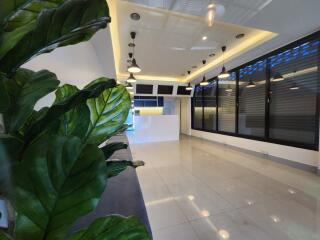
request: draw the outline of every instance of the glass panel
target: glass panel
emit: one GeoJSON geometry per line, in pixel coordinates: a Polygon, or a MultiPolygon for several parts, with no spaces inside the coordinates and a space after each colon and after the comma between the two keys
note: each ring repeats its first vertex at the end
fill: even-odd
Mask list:
{"type": "Polygon", "coordinates": [[[202,129],[202,123],[203,111],[202,94],[202,88],[199,86],[198,85],[195,89],[193,101],[193,108],[194,106],[193,113],[193,128],[198,129],[202,129]]]}
{"type": "Polygon", "coordinates": [[[219,100],[218,102],[219,106],[218,110],[219,131],[234,133],[235,133],[236,110],[236,73],[232,72],[229,78],[225,79],[220,79],[219,82],[219,100]]]}
{"type": "Polygon", "coordinates": [[[309,144],[314,144],[315,142],[317,121],[316,117],[317,87],[319,83],[318,60],[319,41],[309,42],[288,50],[277,55],[270,57],[271,73],[271,91],[270,114],[270,138],[279,140],[283,140],[309,144]]]}
{"type": "Polygon", "coordinates": [[[239,70],[239,121],[238,125],[240,134],[252,136],[263,137],[265,136],[265,99],[266,77],[266,60],[262,60],[251,65],[249,65],[239,70]]]}
{"type": "Polygon", "coordinates": [[[216,106],[217,108],[216,99],[216,87],[217,81],[215,80],[208,85],[203,87],[204,105],[204,127],[203,125],[204,130],[211,131],[215,131],[217,130],[216,125],[216,106]]]}

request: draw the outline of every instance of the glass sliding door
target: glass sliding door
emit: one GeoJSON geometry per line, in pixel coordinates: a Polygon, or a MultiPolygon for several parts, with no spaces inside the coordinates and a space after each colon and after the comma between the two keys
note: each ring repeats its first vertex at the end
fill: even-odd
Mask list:
{"type": "Polygon", "coordinates": [[[218,105],[218,125],[219,131],[233,133],[235,133],[236,119],[236,72],[232,72],[229,78],[225,79],[219,79],[218,84],[219,84],[218,105]]]}
{"type": "Polygon", "coordinates": [[[317,120],[317,93],[320,79],[318,70],[319,60],[319,40],[315,40],[298,46],[280,53],[269,58],[271,74],[270,89],[270,118],[269,116],[270,126],[269,135],[271,139],[287,141],[292,141],[311,145],[316,143],[317,120]]]}
{"type": "Polygon", "coordinates": [[[265,137],[265,109],[266,75],[266,60],[262,60],[250,65],[245,66],[239,70],[239,119],[238,126],[239,134],[256,137],[265,137]]]}

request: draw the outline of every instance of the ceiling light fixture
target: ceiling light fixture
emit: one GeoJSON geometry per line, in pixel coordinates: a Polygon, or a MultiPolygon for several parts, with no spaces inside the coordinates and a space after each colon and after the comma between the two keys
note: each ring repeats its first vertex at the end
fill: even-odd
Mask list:
{"type": "Polygon", "coordinates": [[[275,73],[275,74],[271,80],[272,82],[276,82],[283,81],[285,78],[279,73],[275,73]]]}
{"type": "MultiPolygon", "coordinates": [[[[202,86],[206,86],[210,83],[206,80],[206,78],[204,74],[202,82],[199,84],[202,86]]],[[[206,64],[206,60],[204,60],[202,62],[204,66],[206,64]]]]}
{"type": "Polygon", "coordinates": [[[132,84],[131,83],[127,83],[126,88],[128,90],[132,90],[133,88],[132,84]]]}
{"type": "Polygon", "coordinates": [[[132,49],[133,47],[132,58],[132,62],[130,66],[128,67],[128,71],[131,73],[140,73],[141,71],[141,69],[137,63],[135,57],[134,58],[135,54],[134,55],[135,51],[135,45],[134,41],[136,36],[136,32],[131,32],[130,35],[133,42],[133,45],[132,49]]]}
{"type": "Polygon", "coordinates": [[[216,10],[215,4],[209,4],[207,8],[208,9],[206,18],[207,24],[210,27],[212,27],[214,23],[216,10]]]}
{"type": "Polygon", "coordinates": [[[188,85],[186,88],[187,91],[192,91],[193,89],[193,88],[189,82],[188,85]]]}
{"type": "Polygon", "coordinates": [[[136,82],[136,78],[134,77],[133,73],[130,73],[130,75],[128,79],[127,80],[128,83],[135,83],[136,82]]]}
{"type": "Polygon", "coordinates": [[[202,39],[203,41],[207,40],[207,36],[203,36],[202,39]]]}
{"type": "Polygon", "coordinates": [[[223,59],[223,65],[222,70],[218,77],[218,78],[223,79],[230,77],[230,73],[226,71],[225,65],[224,63],[225,59],[224,58],[224,54],[226,50],[226,46],[224,46],[222,47],[223,59]]]}
{"type": "Polygon", "coordinates": [[[246,87],[247,88],[252,88],[256,87],[256,85],[251,79],[246,87]]]}
{"type": "Polygon", "coordinates": [[[210,57],[214,57],[215,55],[215,53],[212,53],[208,56],[210,57]]]}
{"type": "MultiPolygon", "coordinates": [[[[193,89],[189,81],[187,88],[186,86],[186,90],[188,91],[192,91],[193,89]]],[[[188,73],[189,76],[191,73],[191,71],[186,72],[188,73]]]]}

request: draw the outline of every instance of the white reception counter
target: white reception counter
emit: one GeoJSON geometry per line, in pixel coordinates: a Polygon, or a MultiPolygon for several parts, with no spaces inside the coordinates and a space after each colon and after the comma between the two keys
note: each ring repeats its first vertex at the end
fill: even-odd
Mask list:
{"type": "Polygon", "coordinates": [[[178,115],[151,115],[149,116],[135,116],[135,130],[127,132],[127,136],[129,140],[130,144],[150,142],[174,141],[179,140],[180,130],[180,121],[178,115]]]}

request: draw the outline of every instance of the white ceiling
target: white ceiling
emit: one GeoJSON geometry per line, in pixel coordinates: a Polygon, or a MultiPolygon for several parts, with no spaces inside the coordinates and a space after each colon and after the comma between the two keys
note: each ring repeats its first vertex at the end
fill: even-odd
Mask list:
{"type": "Polygon", "coordinates": [[[320,4],[319,0],[205,0],[108,0],[109,5],[117,4],[116,11],[111,13],[113,20],[112,24],[116,24],[118,33],[112,32],[112,36],[114,52],[118,78],[123,77],[126,72],[130,38],[130,31],[137,31],[136,46],[136,56],[138,63],[143,70],[141,79],[155,80],[159,77],[170,78],[177,80],[189,80],[182,76],[195,65],[198,67],[192,78],[195,83],[201,79],[202,73],[199,69],[202,59],[206,58],[211,65],[202,70],[209,76],[215,76],[221,69],[221,46],[227,45],[229,50],[235,48],[239,45],[246,45],[241,51],[235,52],[226,59],[227,68],[233,68],[308,34],[320,29],[320,15],[318,11],[320,4]],[[207,26],[204,20],[208,4],[213,3],[224,6],[225,12],[223,16],[218,16],[212,29],[207,26]],[[266,31],[279,34],[271,40],[271,37],[254,42],[254,37],[266,31]],[[141,15],[141,20],[137,22],[130,19],[130,13],[137,12],[141,15]],[[239,40],[233,38],[237,33],[246,33],[246,38],[239,40]],[[216,53],[216,57],[208,58],[209,53],[216,53]],[[203,36],[209,37],[206,41],[202,41],[203,36]]]}
{"type": "MultiPolygon", "coordinates": [[[[250,40],[263,31],[256,29],[228,23],[216,21],[213,27],[208,27],[205,21],[205,17],[208,0],[200,1],[183,0],[151,1],[135,0],[134,3],[126,1],[120,1],[118,5],[117,18],[120,46],[121,50],[120,55],[120,64],[119,71],[124,74],[127,70],[127,65],[128,54],[131,50],[128,46],[131,31],[137,31],[136,44],[136,58],[140,66],[143,70],[142,75],[166,77],[175,79],[180,78],[193,66],[197,66],[197,69],[201,68],[203,59],[210,61],[221,56],[221,47],[225,45],[230,49],[244,41],[250,40]],[[136,12],[141,15],[141,21],[134,21],[130,19],[130,13],[136,12]],[[239,33],[243,33],[246,35],[244,39],[238,40],[234,37],[239,33]],[[209,58],[210,53],[216,53],[215,57],[209,58]],[[203,36],[207,36],[207,40],[202,40],[203,36]],[[139,5],[142,3],[149,6],[139,5]]],[[[244,13],[248,16],[248,9],[244,13]]]]}

